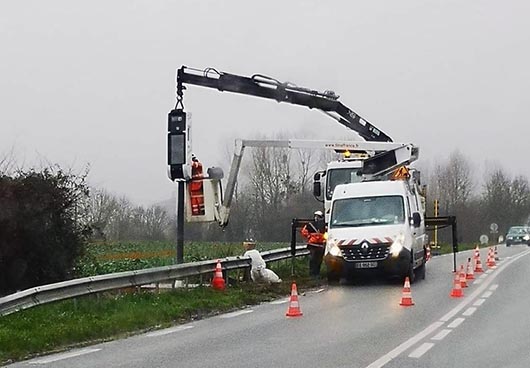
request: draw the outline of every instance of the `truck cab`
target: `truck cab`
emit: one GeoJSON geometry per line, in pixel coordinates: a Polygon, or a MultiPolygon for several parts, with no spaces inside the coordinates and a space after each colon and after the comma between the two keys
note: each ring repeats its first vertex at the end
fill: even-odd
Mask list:
{"type": "Polygon", "coordinates": [[[389,277],[409,277],[413,282],[416,270],[424,272],[427,241],[424,218],[425,211],[423,198],[413,178],[401,180],[389,180],[361,182],[337,185],[333,192],[330,208],[325,256],[329,282],[336,282],[342,277],[351,278],[367,273],[379,272],[389,277]]]}

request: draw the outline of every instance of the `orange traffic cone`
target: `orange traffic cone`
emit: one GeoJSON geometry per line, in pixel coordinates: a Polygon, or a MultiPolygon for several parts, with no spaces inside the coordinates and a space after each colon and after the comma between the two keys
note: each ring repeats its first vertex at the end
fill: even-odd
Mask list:
{"type": "Polygon", "coordinates": [[[476,258],[475,267],[474,273],[483,273],[484,271],[481,263],[480,256],[476,258]]]}
{"type": "Polygon", "coordinates": [[[459,280],[460,282],[461,288],[466,288],[468,287],[466,279],[466,271],[465,273],[463,263],[460,268],[459,276],[459,280]]]}
{"type": "Polygon", "coordinates": [[[225,288],[225,281],[223,277],[222,270],[222,268],[220,260],[218,260],[217,263],[215,271],[214,276],[211,283],[212,287],[217,290],[224,290],[225,288]]]}
{"type": "Polygon", "coordinates": [[[455,298],[459,298],[464,296],[463,291],[461,287],[460,278],[460,276],[457,272],[455,275],[453,286],[453,288],[450,294],[451,297],[455,298]]]}
{"type": "Polygon", "coordinates": [[[400,304],[402,306],[413,306],[414,304],[411,294],[409,277],[406,277],[405,280],[403,289],[402,294],[402,296],[400,304]]]}
{"type": "Polygon", "coordinates": [[[293,282],[291,290],[291,294],[289,304],[288,310],[286,314],[287,317],[298,317],[303,315],[300,308],[298,298],[297,288],[295,282],[293,282]]]}
{"type": "Polygon", "coordinates": [[[431,253],[430,246],[427,246],[426,249],[426,262],[430,260],[431,258],[431,253]]]}
{"type": "Polygon", "coordinates": [[[494,250],[494,259],[495,261],[499,261],[500,259],[498,255],[497,245],[496,247],[495,245],[494,250]]]}
{"type": "Polygon", "coordinates": [[[488,256],[487,265],[489,268],[496,268],[496,265],[494,257],[494,252],[493,248],[489,248],[488,256]]]}
{"type": "Polygon", "coordinates": [[[472,258],[468,258],[467,266],[466,271],[466,278],[467,280],[471,280],[475,279],[473,269],[473,265],[471,259],[472,258]]]}
{"type": "Polygon", "coordinates": [[[474,253],[474,258],[475,260],[480,258],[480,249],[478,244],[477,243],[474,253]]]}

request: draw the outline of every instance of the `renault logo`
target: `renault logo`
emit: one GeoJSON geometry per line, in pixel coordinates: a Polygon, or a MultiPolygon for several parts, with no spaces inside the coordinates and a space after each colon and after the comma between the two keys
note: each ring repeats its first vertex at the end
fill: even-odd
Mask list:
{"type": "Polygon", "coordinates": [[[369,248],[369,244],[367,242],[363,242],[361,245],[361,249],[363,252],[367,252],[369,248]]]}

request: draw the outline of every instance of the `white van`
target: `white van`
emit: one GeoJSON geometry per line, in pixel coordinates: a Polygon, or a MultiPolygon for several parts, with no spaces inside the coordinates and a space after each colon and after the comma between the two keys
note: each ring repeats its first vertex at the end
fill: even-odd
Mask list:
{"type": "Polygon", "coordinates": [[[365,272],[380,272],[387,276],[409,277],[412,283],[415,277],[415,271],[419,271],[423,278],[425,270],[427,239],[424,220],[424,201],[414,180],[404,180],[363,182],[339,185],[335,188],[332,199],[325,254],[325,261],[328,273],[328,281],[336,282],[342,277],[350,278],[365,272]]]}

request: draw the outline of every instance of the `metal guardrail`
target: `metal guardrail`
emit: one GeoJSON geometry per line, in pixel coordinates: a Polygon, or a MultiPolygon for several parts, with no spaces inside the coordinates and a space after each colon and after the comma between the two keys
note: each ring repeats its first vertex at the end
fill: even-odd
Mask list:
{"type": "MultiPolygon", "coordinates": [[[[101,292],[145,285],[149,284],[173,281],[192,276],[208,275],[215,271],[217,260],[204,261],[132,271],[114,273],[76,279],[35,287],[0,298],[0,315],[5,315],[39,305],[101,292]]],[[[249,268],[252,260],[248,257],[238,256],[220,259],[223,270],[233,270],[249,268]]],[[[264,260],[270,262],[291,258],[291,248],[283,248],[260,253],[264,260]]],[[[296,246],[295,257],[308,255],[309,253],[305,246],[296,246]]]]}

